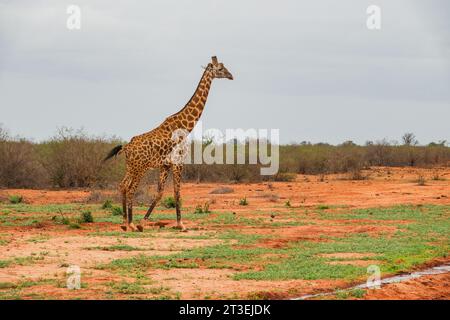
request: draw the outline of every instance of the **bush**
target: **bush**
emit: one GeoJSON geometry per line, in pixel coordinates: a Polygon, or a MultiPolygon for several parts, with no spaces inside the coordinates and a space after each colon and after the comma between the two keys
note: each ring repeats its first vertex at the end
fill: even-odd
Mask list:
{"type": "MultiPolygon", "coordinates": [[[[356,179],[364,178],[359,171],[370,166],[413,166],[417,167],[448,166],[450,162],[450,149],[447,141],[433,142],[425,146],[416,145],[414,136],[410,134],[405,136],[404,145],[400,145],[383,140],[374,142],[368,141],[364,146],[348,141],[338,145],[322,143],[312,144],[307,142],[279,146],[280,171],[276,176],[260,176],[261,164],[211,164],[187,164],[182,172],[184,181],[234,182],[293,181],[297,174],[319,174],[323,182],[325,174],[348,173],[356,179]]],[[[0,126],[0,187],[13,188],[49,188],[53,187],[68,188],[86,187],[105,188],[116,187],[123,177],[125,169],[125,160],[123,156],[103,162],[104,157],[114,146],[125,143],[114,137],[109,138],[90,136],[80,130],[76,131],[65,128],[60,129],[55,136],[43,142],[36,143],[22,138],[12,137],[0,126]]],[[[109,197],[116,202],[115,196],[94,191],[87,201],[101,203],[109,197]]],[[[147,194],[139,189],[135,195],[135,203],[148,203],[147,194]]],[[[231,187],[219,187],[210,194],[222,194],[234,192],[231,187]]],[[[246,151],[245,163],[249,160],[249,144],[241,145],[246,151]]],[[[153,172],[146,177],[147,183],[156,177],[153,172]]],[[[200,147],[204,148],[212,141],[204,141],[200,147]]],[[[224,158],[228,155],[224,147],[224,158]]]]}
{"type": "Polygon", "coordinates": [[[40,144],[39,149],[40,157],[43,165],[47,171],[50,181],[53,186],[65,188],[82,187],[90,187],[95,185],[106,186],[110,177],[114,177],[118,180],[117,174],[121,175],[121,170],[109,170],[115,161],[103,162],[104,157],[115,142],[95,137],[90,137],[82,131],[75,131],[67,128],[63,128],[58,131],[57,135],[47,141],[40,144]]]}
{"type": "Polygon", "coordinates": [[[87,210],[86,210],[81,213],[79,221],[81,222],[79,223],[90,223],[94,222],[94,220],[91,212],[87,210]]]}
{"type": "Polygon", "coordinates": [[[425,186],[426,184],[426,180],[424,176],[423,175],[419,175],[416,181],[419,186],[425,186]]]}
{"type": "Polygon", "coordinates": [[[0,127],[0,157],[1,161],[0,168],[0,186],[11,188],[26,188],[41,187],[47,184],[47,177],[44,169],[39,161],[38,155],[36,152],[36,145],[24,139],[18,138],[12,138],[0,127]]]}
{"type": "Polygon", "coordinates": [[[245,197],[241,199],[240,198],[239,205],[243,206],[247,206],[248,205],[248,201],[247,201],[246,197],[245,197]]]}
{"type": "Polygon", "coordinates": [[[108,199],[106,199],[101,208],[104,209],[111,209],[113,206],[112,200],[108,199]]]}
{"type": "Polygon", "coordinates": [[[209,213],[211,212],[209,208],[210,204],[210,202],[208,201],[206,202],[205,202],[203,206],[201,205],[197,205],[194,212],[196,214],[204,214],[209,213]]]}
{"type": "Polygon", "coordinates": [[[121,207],[116,206],[112,206],[111,208],[111,212],[113,216],[121,216],[123,215],[123,211],[121,207]]]}
{"type": "Polygon", "coordinates": [[[294,173],[290,173],[284,172],[286,173],[279,173],[275,175],[275,181],[277,181],[290,182],[295,181],[297,175],[294,173]]]}
{"type": "Polygon", "coordinates": [[[18,204],[22,202],[23,201],[23,197],[19,195],[11,195],[9,198],[9,202],[13,204],[18,204]]]}
{"type": "Polygon", "coordinates": [[[210,194],[224,194],[233,193],[235,189],[228,187],[223,186],[225,187],[220,187],[215,189],[210,192],[210,194]]]}
{"type": "MultiPolygon", "coordinates": [[[[165,198],[161,201],[161,204],[166,208],[175,208],[176,206],[176,202],[174,198],[175,197],[169,196],[165,198]]],[[[180,201],[180,207],[181,205],[181,199],[180,201]]]]}

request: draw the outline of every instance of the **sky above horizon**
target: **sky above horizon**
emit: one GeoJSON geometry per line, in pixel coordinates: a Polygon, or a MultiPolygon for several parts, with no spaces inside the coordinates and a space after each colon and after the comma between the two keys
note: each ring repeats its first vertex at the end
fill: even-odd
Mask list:
{"type": "Polygon", "coordinates": [[[299,142],[303,141],[337,143],[350,140],[361,144],[368,140],[400,140],[404,132],[414,132],[420,143],[450,139],[450,2],[446,0],[343,0],[289,1],[245,0],[178,0],[138,1],[36,0],[8,1],[0,0],[0,123],[12,133],[38,141],[54,136],[58,127],[83,128],[88,134],[117,136],[127,140],[136,135],[151,130],[167,117],[182,108],[194,91],[202,73],[202,65],[209,63],[211,55],[217,55],[234,76],[234,81],[218,79],[214,81],[202,119],[203,128],[280,129],[280,143],[299,142]],[[381,30],[368,30],[366,26],[366,9],[371,3],[381,7],[381,30]],[[81,30],[66,29],[67,7],[70,3],[81,7],[81,30]]]}

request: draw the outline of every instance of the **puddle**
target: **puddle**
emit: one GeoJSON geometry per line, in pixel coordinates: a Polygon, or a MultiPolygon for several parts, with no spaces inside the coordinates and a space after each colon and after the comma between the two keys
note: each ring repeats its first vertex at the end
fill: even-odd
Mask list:
{"type": "MultiPolygon", "coordinates": [[[[396,283],[403,282],[409,280],[418,278],[429,275],[442,274],[450,272],[450,265],[441,265],[421,271],[413,272],[409,274],[405,274],[389,277],[381,280],[381,285],[386,284],[396,283]]],[[[291,299],[293,300],[303,300],[311,298],[319,297],[328,296],[336,294],[336,290],[332,292],[322,293],[310,295],[306,295],[296,298],[291,299]]],[[[354,289],[364,289],[368,288],[367,284],[366,283],[355,286],[342,290],[343,291],[348,291],[354,289]]]]}

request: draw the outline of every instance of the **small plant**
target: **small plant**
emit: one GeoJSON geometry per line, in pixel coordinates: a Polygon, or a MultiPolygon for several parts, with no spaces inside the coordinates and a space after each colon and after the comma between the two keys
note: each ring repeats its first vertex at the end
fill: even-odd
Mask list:
{"type": "Polygon", "coordinates": [[[87,210],[86,210],[81,213],[79,220],[80,223],[92,223],[94,220],[91,212],[87,210]]]}
{"type": "Polygon", "coordinates": [[[57,223],[60,223],[65,225],[69,225],[70,223],[69,219],[62,213],[61,209],[58,209],[58,211],[60,215],[60,217],[56,216],[53,216],[52,219],[54,221],[57,223]]]}
{"type": "Polygon", "coordinates": [[[10,203],[14,204],[18,204],[22,202],[23,201],[23,197],[19,195],[11,195],[9,198],[10,203]]]}
{"type": "Polygon", "coordinates": [[[426,184],[426,180],[424,176],[423,175],[419,175],[416,181],[419,186],[425,186],[426,184]]]}
{"type": "Polygon", "coordinates": [[[432,180],[436,181],[445,180],[444,178],[439,175],[440,174],[436,172],[435,174],[434,172],[434,176],[433,174],[432,180]]]}
{"type": "Polygon", "coordinates": [[[271,202],[277,202],[279,200],[279,196],[276,194],[271,193],[267,193],[263,195],[263,197],[268,199],[271,202]]]}
{"type": "Polygon", "coordinates": [[[349,293],[346,291],[342,290],[338,290],[335,294],[336,294],[336,298],[340,300],[345,300],[349,298],[349,293]]]}
{"type": "Polygon", "coordinates": [[[275,181],[291,182],[296,180],[297,175],[294,173],[287,172],[283,173],[279,173],[275,175],[275,181]]]}
{"type": "Polygon", "coordinates": [[[364,290],[360,288],[356,288],[352,290],[350,291],[352,292],[350,292],[353,297],[358,298],[363,298],[365,294],[365,290],[364,290]]]}
{"type": "Polygon", "coordinates": [[[369,178],[365,175],[363,173],[361,169],[354,169],[349,172],[347,180],[365,180],[369,178]]]}
{"type": "Polygon", "coordinates": [[[123,211],[121,207],[116,206],[112,206],[111,208],[111,212],[113,216],[121,216],[123,215],[123,211]]]}
{"type": "Polygon", "coordinates": [[[111,209],[113,206],[112,200],[110,199],[106,199],[101,208],[104,209],[111,209]]]}
{"type": "Polygon", "coordinates": [[[222,194],[233,193],[235,189],[228,187],[223,186],[225,187],[220,187],[215,189],[210,192],[210,194],[222,194]]]}
{"type": "Polygon", "coordinates": [[[247,201],[246,197],[245,197],[241,199],[240,198],[239,205],[243,206],[247,206],[248,205],[248,201],[247,201]]]}
{"type": "Polygon", "coordinates": [[[74,229],[79,229],[81,228],[80,224],[79,224],[75,222],[71,222],[70,224],[69,222],[69,228],[74,229]]]}
{"type": "Polygon", "coordinates": [[[287,207],[291,207],[290,199],[289,201],[288,199],[285,203],[286,208],[287,207]]]}
{"type": "MultiPolygon", "coordinates": [[[[176,206],[176,202],[174,198],[175,197],[170,196],[165,198],[161,201],[161,202],[164,207],[167,208],[175,208],[176,206]]],[[[181,199],[180,201],[180,207],[181,205],[181,199]]]]}
{"type": "Polygon", "coordinates": [[[317,208],[319,210],[324,210],[329,209],[329,206],[325,205],[318,205],[317,208]]]}
{"type": "Polygon", "coordinates": [[[202,207],[202,205],[197,205],[195,209],[194,213],[199,214],[209,213],[211,212],[209,208],[210,204],[209,200],[208,202],[207,200],[202,207]]]}

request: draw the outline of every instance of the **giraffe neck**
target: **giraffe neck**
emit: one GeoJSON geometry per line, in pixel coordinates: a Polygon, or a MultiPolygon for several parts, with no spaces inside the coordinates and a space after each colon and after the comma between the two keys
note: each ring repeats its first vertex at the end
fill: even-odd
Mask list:
{"type": "Polygon", "coordinates": [[[177,113],[169,117],[163,124],[167,123],[167,124],[171,131],[178,129],[183,129],[191,132],[197,122],[201,116],[204,109],[211,85],[213,78],[212,72],[208,66],[204,72],[200,80],[196,90],[191,98],[187,103],[184,108],[177,113]]]}

